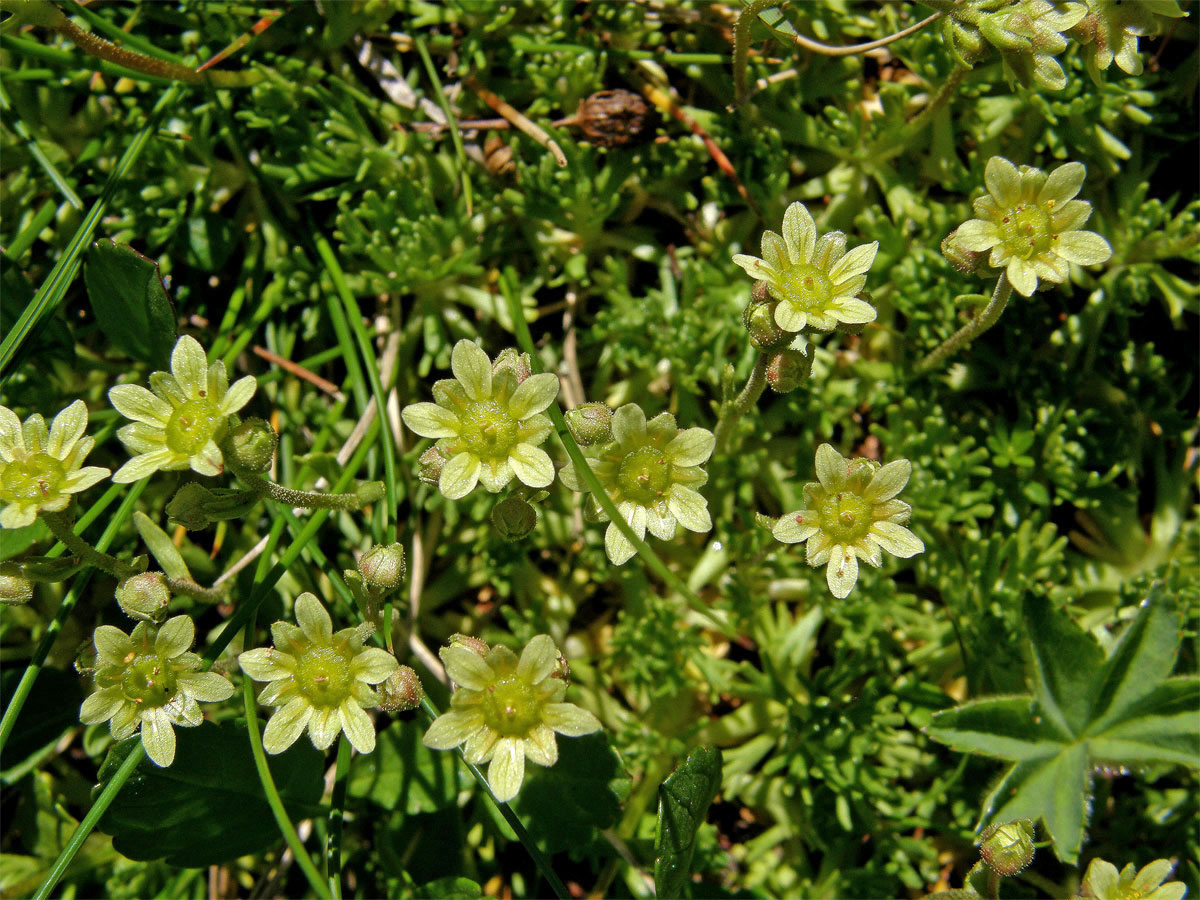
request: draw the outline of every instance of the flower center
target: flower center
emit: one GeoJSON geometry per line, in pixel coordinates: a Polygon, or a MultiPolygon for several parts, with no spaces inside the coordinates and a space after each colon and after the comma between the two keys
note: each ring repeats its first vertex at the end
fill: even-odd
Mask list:
{"type": "Polygon", "coordinates": [[[530,687],[514,676],[496,683],[487,689],[482,706],[486,725],[503,736],[525,736],[541,722],[541,703],[530,687]]]}
{"type": "Polygon", "coordinates": [[[625,497],[642,505],[650,505],[660,500],[670,483],[671,466],[662,452],[652,447],[645,447],[627,454],[620,464],[617,480],[625,497]]]}
{"type": "Polygon", "coordinates": [[[518,422],[505,406],[494,401],[479,401],[469,404],[459,417],[461,429],[460,435],[468,451],[486,460],[506,459],[518,440],[518,422]]]}
{"type": "Polygon", "coordinates": [[[15,460],[4,467],[3,472],[0,476],[0,498],[9,503],[36,502],[47,500],[59,492],[60,487],[67,474],[65,466],[57,459],[44,452],[39,452],[24,460],[15,460]]]}
{"type": "Polygon", "coordinates": [[[837,544],[852,544],[866,534],[873,523],[872,506],[859,495],[849,492],[841,492],[832,495],[823,501],[820,508],[821,530],[837,544]]]}
{"type": "Polygon", "coordinates": [[[163,707],[173,699],[177,691],[176,673],[170,661],[157,655],[143,655],[135,658],[126,670],[122,680],[123,691],[126,697],[143,708],[151,709],[163,707]]]}
{"type": "Polygon", "coordinates": [[[216,404],[206,399],[186,401],[174,410],[166,427],[166,444],[171,450],[184,455],[191,456],[199,452],[213,436],[222,417],[216,404]]]}
{"type": "Polygon", "coordinates": [[[313,706],[323,708],[337,707],[350,695],[354,680],[351,667],[352,657],[337,646],[312,646],[301,654],[295,664],[295,682],[298,689],[313,706]]]}
{"type": "Polygon", "coordinates": [[[1008,211],[1001,221],[1001,227],[1005,248],[1015,257],[1025,259],[1042,253],[1050,248],[1055,237],[1052,233],[1052,223],[1050,214],[1038,204],[1021,204],[1008,211]]]}
{"type": "Polygon", "coordinates": [[[795,303],[805,310],[817,310],[827,306],[831,295],[831,283],[827,275],[816,267],[808,264],[785,266],[777,281],[770,285],[771,292],[777,300],[795,303]]]}

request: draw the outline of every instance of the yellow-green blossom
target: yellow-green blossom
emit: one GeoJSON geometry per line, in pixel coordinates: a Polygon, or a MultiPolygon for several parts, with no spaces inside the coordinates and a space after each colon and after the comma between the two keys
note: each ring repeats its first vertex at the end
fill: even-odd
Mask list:
{"type": "Polygon", "coordinates": [[[866,275],[876,256],[878,242],[862,245],[846,253],[846,238],[842,232],[830,232],[818,238],[814,220],[803,203],[795,202],[786,209],[781,235],[766,230],[762,238],[762,259],[738,253],[732,260],[758,281],[764,282],[777,302],[774,315],[776,323],[784,331],[796,333],[808,328],[830,332],[840,323],[851,325],[869,323],[876,318],[876,310],[858,296],[866,285],[866,275]]]}
{"type": "Polygon", "coordinates": [[[554,374],[525,375],[502,354],[495,367],[485,352],[472,342],[461,339],[452,350],[451,365],[455,378],[438,381],[433,388],[434,403],[423,402],[407,406],[401,414],[405,424],[419,436],[438,439],[435,451],[445,461],[438,476],[439,491],[449,499],[463,498],[480,482],[488,491],[499,492],[515,477],[532,488],[546,487],[553,481],[554,468],[549,456],[539,447],[553,430],[549,417],[542,413],[556,399],[560,384],[554,374]]]}
{"type": "Polygon", "coordinates": [[[1104,238],[1093,232],[1079,230],[1091,215],[1091,204],[1074,198],[1081,188],[1086,172],[1083,164],[1072,162],[1060,166],[1048,175],[1037,168],[1023,166],[1019,169],[1004,157],[992,157],[985,167],[985,183],[989,193],[973,202],[977,218],[965,222],[950,237],[951,242],[964,250],[976,252],[991,250],[988,262],[991,266],[1004,269],[1013,288],[1024,296],[1032,295],[1040,279],[1063,284],[1069,276],[1069,264],[1092,265],[1108,261],[1113,251],[1104,238]]]}
{"type": "MultiPolygon", "coordinates": [[[[626,404],[613,414],[611,422],[613,439],[610,443],[586,448],[589,466],[624,518],[639,537],[644,539],[646,531],[663,540],[673,540],[678,525],[695,532],[708,532],[712,527],[706,499],[696,490],[707,482],[707,475],[700,466],[709,459],[714,447],[714,434],[702,428],[691,428],[680,431],[673,416],[665,412],[647,422],[644,412],[635,404],[626,404]]],[[[607,556],[615,565],[621,565],[635,554],[634,546],[614,523],[610,523],[604,537],[607,556]]],[[[561,480],[574,491],[590,490],[572,466],[561,471],[561,480]]],[[[598,514],[603,521],[607,516],[599,509],[598,514]]]]}
{"type": "Polygon", "coordinates": [[[1178,18],[1186,14],[1176,0],[1086,0],[1087,12],[1071,30],[1071,35],[1084,45],[1087,64],[1094,77],[1109,67],[1114,60],[1120,69],[1131,75],[1142,75],[1143,66],[1138,50],[1138,37],[1158,34],[1160,26],[1157,17],[1178,18]]]}
{"type": "Polygon", "coordinates": [[[172,617],[159,628],[142,621],[127,635],[116,627],[104,625],[97,628],[93,638],[96,651],[95,692],[83,702],[79,718],[85,725],[109,721],[114,740],[126,739],[141,727],[141,740],[148,757],[159,766],[169,766],[175,757],[176,741],[172,725],[197,726],[203,719],[198,703],[225,700],[233,694],[233,685],[217,673],[198,671],[202,660],[190,651],[194,638],[194,623],[187,615],[172,617]]]}
{"type": "Polygon", "coordinates": [[[806,484],[803,490],[805,508],[786,513],[773,526],[773,535],[784,544],[807,542],[807,562],[814,567],[825,565],[828,586],[835,597],[845,598],[858,580],[859,559],[877,568],[882,562],[881,549],[904,559],[924,551],[924,543],[904,526],[911,514],[911,506],[895,498],[907,483],[912,472],[909,460],[896,460],[882,467],[869,460],[858,458],[847,460],[829,444],[822,444],[816,452],[816,471],[818,482],[806,484]]]}
{"type": "Polygon", "coordinates": [[[374,726],[364,710],[379,705],[379,696],[371,686],[384,681],[399,667],[395,658],[380,648],[364,648],[361,632],[353,627],[333,632],[330,616],[313,593],[303,593],[297,598],[294,610],[298,626],[278,620],[271,627],[275,647],[254,649],[239,654],[239,664],[244,672],[256,681],[270,682],[258,696],[258,703],[277,707],[263,733],[264,750],[275,755],[289,748],[306,728],[314,745],[321,750],[328,748],[340,732],[344,732],[355,749],[364,754],[374,750],[376,742],[374,726]]]}
{"type": "Polygon", "coordinates": [[[449,749],[462,744],[466,760],[474,765],[489,762],[487,780],[498,801],[507,801],[516,795],[523,781],[526,759],[542,766],[552,766],[559,758],[555,733],[576,737],[597,731],[603,726],[593,714],[563,700],[568,685],[554,676],[558,666],[558,651],[549,635],[534,636],[518,657],[505,646],[494,647],[482,654],[458,642],[439,651],[447,674],[458,687],[451,699],[451,709],[438,717],[426,732],[422,743],[434,749],[449,749]]]}
{"type": "Polygon", "coordinates": [[[118,430],[118,437],[133,457],[119,469],[112,479],[119,483],[135,482],[160,470],[191,469],[201,475],[220,475],[225,467],[219,444],[230,426],[229,419],[253,397],[257,379],[247,375],[229,386],[225,363],[219,360],[210,366],[204,350],[194,338],[184,335],[178,339],[171,356],[171,373],[156,371],[149,378],[150,390],[134,384],[119,384],[109,391],[110,403],[124,416],[135,421],[118,430]]]}
{"type": "Polygon", "coordinates": [[[9,408],[0,405],[0,506],[0,527],[17,528],[32,524],[40,511],[57,512],[66,509],[74,494],[87,489],[110,475],[110,469],[94,466],[80,467],[94,445],[94,439],[84,435],[88,422],[88,412],[83,400],[77,400],[57,414],[48,430],[40,414],[31,415],[23,424],[9,408]]]}
{"type": "Polygon", "coordinates": [[[1173,866],[1168,859],[1157,859],[1139,870],[1130,862],[1119,873],[1114,865],[1102,859],[1094,859],[1090,864],[1083,879],[1081,891],[1082,896],[1099,900],[1180,900],[1186,895],[1186,885],[1181,882],[1163,882],[1171,874],[1173,866]]]}

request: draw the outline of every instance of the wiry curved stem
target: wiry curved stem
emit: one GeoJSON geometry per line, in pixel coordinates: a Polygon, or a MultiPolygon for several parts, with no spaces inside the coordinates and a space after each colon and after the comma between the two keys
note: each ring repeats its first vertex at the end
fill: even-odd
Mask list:
{"type": "Polygon", "coordinates": [[[1012,285],[1002,271],[990,301],[978,315],[924,358],[915,370],[919,373],[928,372],[994,325],[1004,310],[1012,292],[1012,285]]]}

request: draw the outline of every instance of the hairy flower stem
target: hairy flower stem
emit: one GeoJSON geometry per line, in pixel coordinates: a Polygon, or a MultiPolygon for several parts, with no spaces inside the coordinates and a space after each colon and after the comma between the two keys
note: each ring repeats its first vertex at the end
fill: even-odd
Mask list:
{"type": "Polygon", "coordinates": [[[206,588],[189,579],[183,578],[174,578],[167,576],[165,580],[168,587],[173,594],[180,594],[211,603],[221,602],[225,597],[225,590],[221,588],[206,588]]]}
{"type": "Polygon", "coordinates": [[[925,373],[940,365],[943,361],[967,345],[985,331],[994,325],[1004,310],[1012,293],[1012,286],[1007,277],[1006,273],[1002,272],[998,280],[991,299],[982,311],[973,319],[924,358],[915,370],[919,373],[925,373]]]}
{"type": "Polygon", "coordinates": [[[73,532],[74,518],[66,512],[49,512],[44,510],[39,514],[56,539],[60,542],[77,558],[86,564],[102,570],[119,579],[127,578],[139,574],[140,570],[106,553],[100,551],[73,532]]]}
{"type": "Polygon", "coordinates": [[[735,425],[749,409],[755,405],[765,389],[767,384],[766,375],[769,359],[768,353],[759,351],[755,363],[747,382],[737,397],[725,406],[714,431],[715,441],[715,452],[722,450],[728,441],[735,425]]]}
{"type": "Polygon", "coordinates": [[[227,458],[226,462],[246,487],[263,498],[272,500],[289,507],[299,507],[311,509],[328,509],[344,511],[356,511],[383,496],[382,484],[377,482],[364,483],[363,490],[345,493],[331,493],[293,490],[276,484],[258,474],[238,469],[227,458]],[[368,489],[369,484],[379,485],[379,492],[368,489]]]}

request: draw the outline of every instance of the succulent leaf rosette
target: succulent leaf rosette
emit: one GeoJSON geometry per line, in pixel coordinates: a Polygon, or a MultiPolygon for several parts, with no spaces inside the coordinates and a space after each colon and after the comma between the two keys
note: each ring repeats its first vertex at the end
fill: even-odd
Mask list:
{"type": "MultiPolygon", "coordinates": [[[[667,412],[647,421],[641,408],[635,404],[628,404],[615,411],[611,420],[613,440],[607,444],[587,448],[589,466],[623,517],[640,539],[648,532],[661,540],[673,540],[678,525],[701,534],[713,528],[706,500],[697,490],[707,482],[707,475],[701,467],[711,456],[714,446],[714,434],[702,428],[678,429],[675,418],[667,412]]],[[[620,566],[635,554],[634,546],[614,523],[610,523],[604,536],[608,559],[620,566]]],[[[561,471],[562,481],[573,490],[583,492],[589,489],[572,466],[561,471]]]]}
{"type": "Polygon", "coordinates": [[[210,366],[204,350],[194,338],[184,335],[179,338],[172,352],[170,373],[158,371],[149,376],[150,389],[132,384],[117,385],[109,391],[109,400],[119,413],[134,421],[118,430],[118,437],[133,457],[121,467],[113,477],[114,482],[123,483],[138,481],[160,470],[190,469],[201,475],[214,476],[224,472],[224,460],[219,444],[229,428],[229,419],[249,402],[256,390],[256,378],[247,375],[229,386],[225,363],[219,360],[210,366]]]}
{"type": "Polygon", "coordinates": [[[542,413],[556,399],[559,388],[558,376],[549,373],[525,376],[501,354],[495,367],[484,351],[470,341],[460,340],[452,350],[451,367],[455,378],[438,381],[433,388],[434,403],[425,402],[408,405],[401,414],[405,423],[415,434],[436,439],[435,452],[445,460],[438,476],[439,491],[450,500],[465,497],[481,482],[489,492],[499,492],[515,478],[531,488],[547,487],[554,479],[554,468],[549,456],[540,447],[553,429],[549,417],[542,413]]]}
{"type": "Polygon", "coordinates": [[[79,720],[88,725],[109,721],[112,738],[122,740],[131,736],[140,728],[142,743],[149,759],[164,768],[173,762],[177,746],[173,726],[198,726],[203,719],[198,703],[226,700],[233,694],[233,685],[218,673],[198,671],[202,661],[196,654],[189,652],[194,640],[194,623],[190,617],[182,615],[169,619],[160,628],[142,621],[128,634],[113,626],[102,625],[96,629],[93,640],[97,656],[94,678],[97,690],[83,702],[79,720]]]}
{"type": "Polygon", "coordinates": [[[58,512],[67,509],[73,495],[87,489],[110,475],[110,469],[93,466],[82,467],[82,463],[95,444],[93,438],[84,435],[88,422],[88,412],[83,400],[77,400],[57,414],[48,429],[41,414],[30,415],[23,424],[9,408],[0,405],[0,512],[0,528],[18,528],[32,524],[40,511],[58,512]]]}
{"type": "Polygon", "coordinates": [[[732,260],[755,279],[766,284],[770,294],[777,302],[774,314],[776,324],[786,332],[797,333],[807,328],[825,331],[833,330],[838,324],[857,325],[875,321],[876,310],[858,296],[866,285],[866,275],[876,256],[879,242],[871,242],[847,252],[845,234],[834,231],[818,237],[814,220],[804,204],[795,201],[786,209],[781,235],[766,230],[762,238],[763,259],[738,253],[732,260]]]}
{"type": "Polygon", "coordinates": [[[269,682],[257,699],[263,705],[277,707],[263,733],[263,748],[272,755],[285,751],[307,729],[313,743],[320,751],[328,748],[341,731],[360,754],[373,751],[377,742],[374,727],[365,710],[379,705],[380,698],[372,686],[385,681],[400,666],[394,656],[379,648],[364,648],[361,632],[354,627],[333,632],[331,617],[314,594],[304,593],[297,598],[294,609],[297,625],[278,620],[271,627],[275,647],[253,649],[239,654],[239,665],[248,676],[257,681],[269,682]]]}
{"type": "Polygon", "coordinates": [[[1091,203],[1075,199],[1087,171],[1081,163],[1071,162],[1058,167],[1048,175],[1035,167],[1023,166],[1019,169],[1004,157],[992,157],[985,167],[985,184],[989,193],[973,202],[977,218],[965,222],[951,235],[950,242],[965,250],[974,252],[991,251],[988,262],[992,267],[1003,268],[1014,289],[1024,296],[1031,296],[1038,286],[1039,279],[1056,283],[1067,282],[1070,264],[1092,265],[1108,261],[1113,251],[1104,238],[1093,232],[1079,230],[1091,214],[1091,203]]]}
{"type": "Polygon", "coordinates": [[[432,749],[447,750],[462,744],[465,757],[471,764],[489,763],[487,780],[497,800],[504,802],[514,798],[524,779],[526,760],[545,766],[553,766],[559,757],[555,733],[578,737],[601,729],[601,722],[591,713],[563,700],[568,685],[554,676],[560,662],[554,641],[547,635],[537,635],[526,646],[519,657],[504,646],[472,648],[460,642],[440,650],[447,674],[457,687],[451,699],[451,708],[432,723],[422,742],[432,749]]]}
{"type": "Polygon", "coordinates": [[[876,568],[882,564],[882,550],[901,558],[909,558],[925,550],[923,542],[904,525],[910,518],[912,507],[896,498],[911,476],[911,462],[902,458],[881,467],[869,460],[858,458],[847,460],[829,444],[821,444],[816,453],[817,482],[805,484],[803,491],[806,508],[786,513],[773,526],[773,536],[785,544],[806,542],[807,562],[814,567],[825,565],[828,588],[837,599],[846,598],[858,580],[859,559],[876,568]]]}

